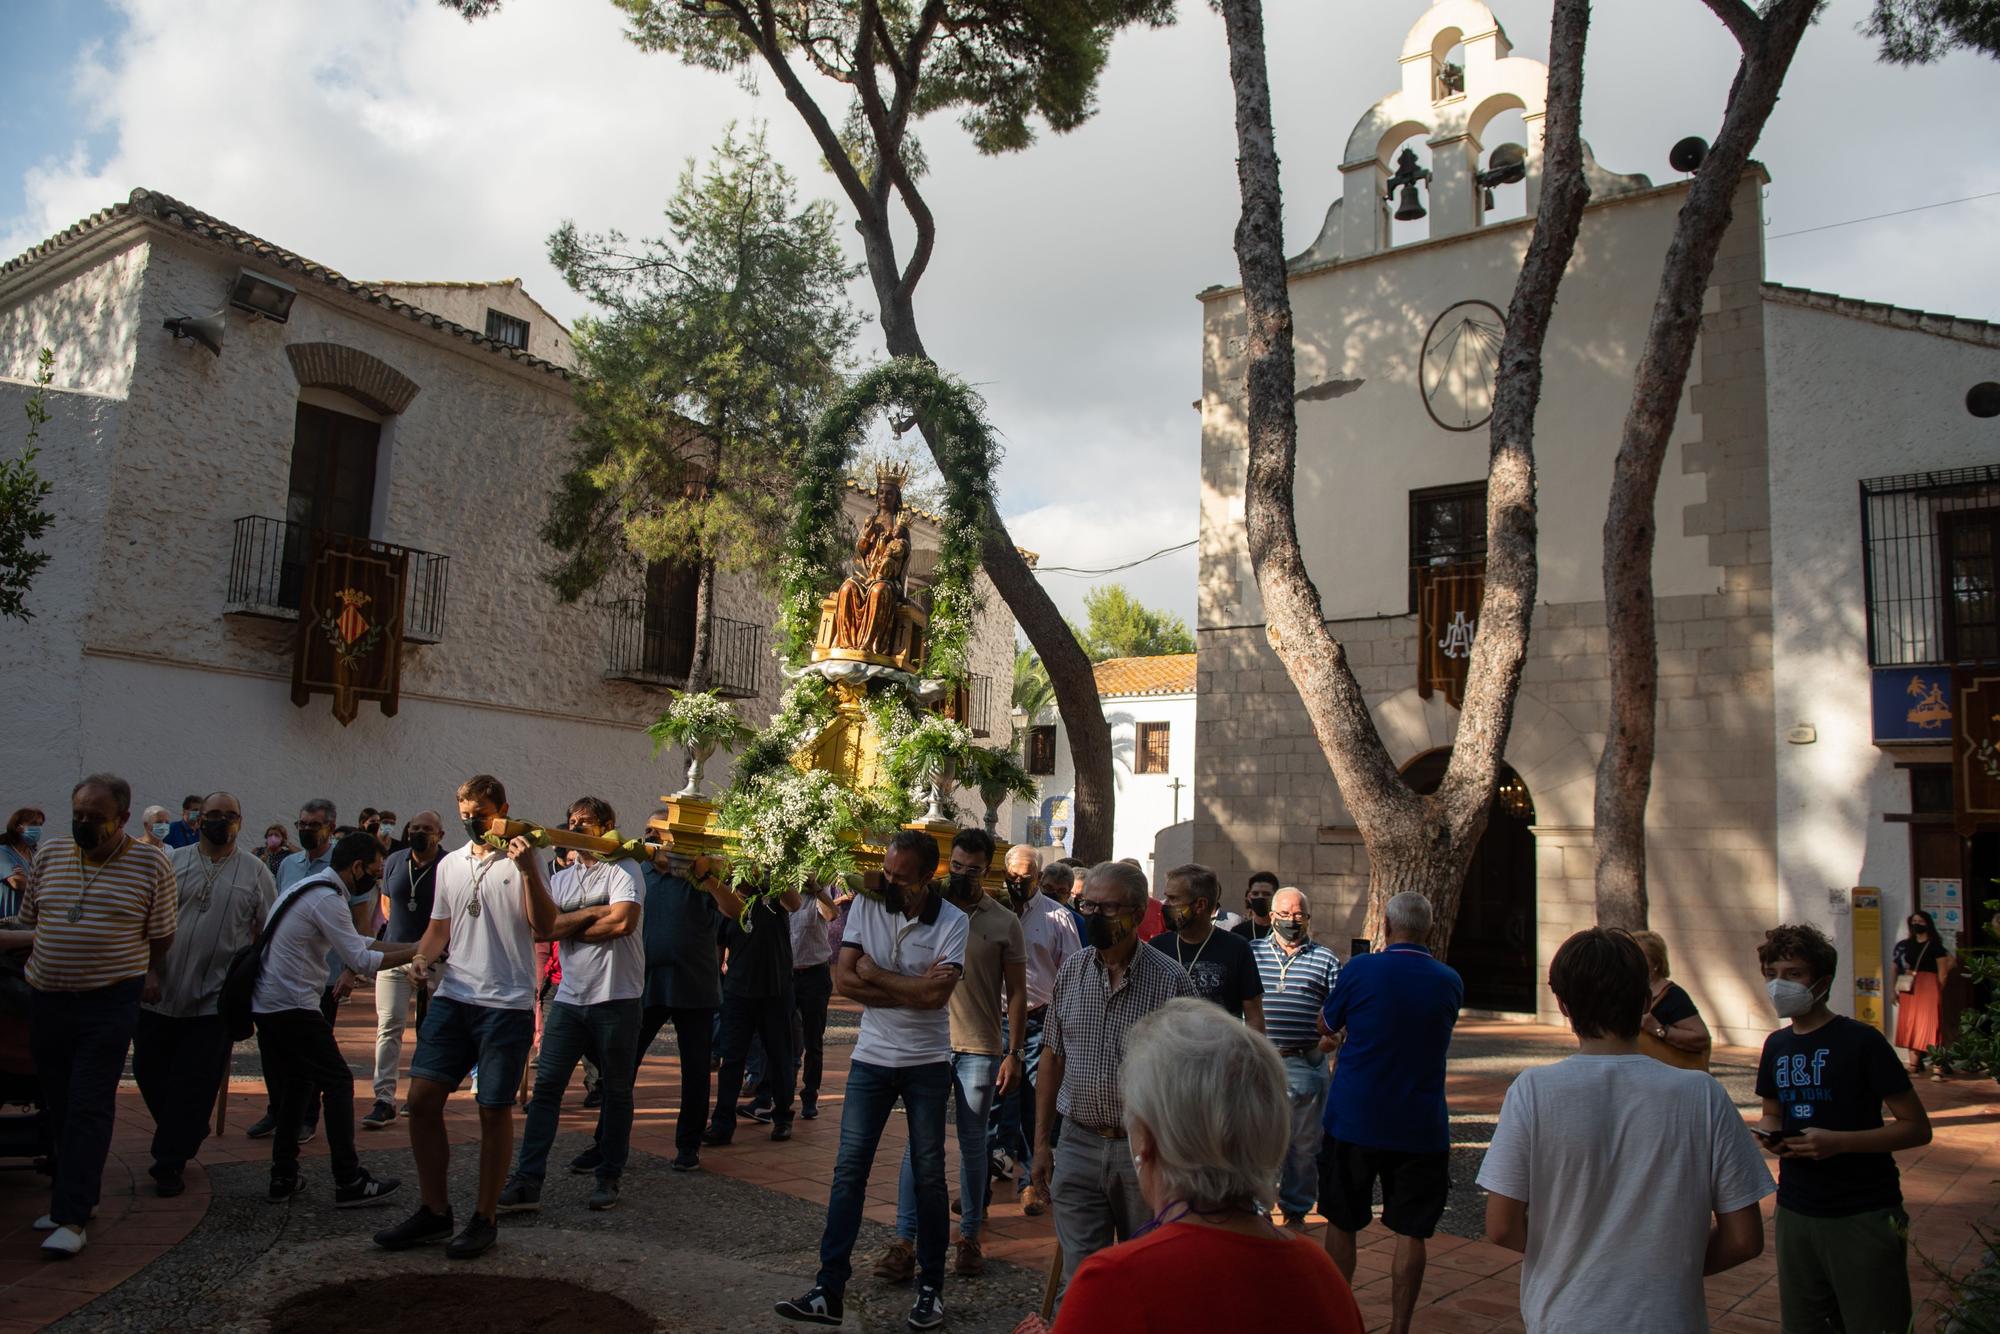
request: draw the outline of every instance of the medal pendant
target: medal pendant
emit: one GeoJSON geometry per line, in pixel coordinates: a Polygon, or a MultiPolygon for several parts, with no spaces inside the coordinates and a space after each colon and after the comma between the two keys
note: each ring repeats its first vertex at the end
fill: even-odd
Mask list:
{"type": "Polygon", "coordinates": [[[76,923],[80,921],[83,915],[82,907],[78,905],[73,905],[67,910],[66,917],[67,921],[71,923],[76,923]]]}
{"type": "Polygon", "coordinates": [[[469,902],[467,911],[469,916],[476,918],[480,916],[481,910],[479,901],[475,898],[469,902]]]}

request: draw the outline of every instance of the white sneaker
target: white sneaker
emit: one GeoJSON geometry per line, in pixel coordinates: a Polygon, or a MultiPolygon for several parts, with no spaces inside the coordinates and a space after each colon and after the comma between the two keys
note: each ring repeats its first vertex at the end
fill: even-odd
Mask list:
{"type": "Polygon", "coordinates": [[[86,1246],[86,1235],[83,1229],[66,1225],[53,1229],[42,1243],[41,1249],[45,1259],[66,1259],[76,1256],[86,1246]]]}
{"type": "MultiPolygon", "coordinates": [[[[32,1225],[33,1229],[42,1232],[51,1232],[57,1230],[58,1225],[49,1214],[44,1214],[36,1219],[32,1225]]],[[[97,1217],[97,1209],[93,1206],[89,1216],[92,1221],[97,1217]]]]}

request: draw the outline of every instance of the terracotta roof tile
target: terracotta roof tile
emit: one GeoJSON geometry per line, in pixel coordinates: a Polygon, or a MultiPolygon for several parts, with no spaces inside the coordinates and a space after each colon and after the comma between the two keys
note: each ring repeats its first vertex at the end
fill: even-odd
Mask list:
{"type": "Polygon", "coordinates": [[[20,273],[100,228],[126,217],[146,218],[224,248],[234,250],[268,266],[341,291],[507,358],[565,379],[571,378],[567,369],[444,318],[246,232],[172,198],[143,188],[134,189],[127,200],[94,214],[0,265],[0,278],[20,273]]]}
{"type": "Polygon", "coordinates": [[[1095,664],[1093,670],[1100,697],[1187,694],[1195,692],[1197,655],[1193,653],[1110,659],[1095,664]]]}

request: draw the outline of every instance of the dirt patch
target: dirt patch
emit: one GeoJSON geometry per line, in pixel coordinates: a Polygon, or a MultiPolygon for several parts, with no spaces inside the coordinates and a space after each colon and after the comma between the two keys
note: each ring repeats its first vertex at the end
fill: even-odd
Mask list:
{"type": "Polygon", "coordinates": [[[657,1321],[627,1301],[562,1280],[470,1275],[414,1275],[391,1279],[354,1280],[315,1288],[289,1298],[270,1315],[271,1334],[325,1334],[330,1321],[347,1334],[406,1334],[415,1329],[427,1334],[549,1334],[561,1330],[589,1330],[596,1334],[655,1334],[657,1321]]]}

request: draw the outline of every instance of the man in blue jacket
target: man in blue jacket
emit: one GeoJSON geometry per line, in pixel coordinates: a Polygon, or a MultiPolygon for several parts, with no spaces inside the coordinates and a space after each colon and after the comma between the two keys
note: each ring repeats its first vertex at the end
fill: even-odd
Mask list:
{"type": "Polygon", "coordinates": [[[1352,1280],[1356,1261],[1356,1234],[1370,1223],[1375,1182],[1380,1179],[1384,1203],[1382,1223],[1398,1237],[1393,1266],[1390,1334],[1408,1334],[1426,1263],[1426,1243],[1442,1217],[1449,1189],[1449,1123],[1444,1091],[1447,1054],[1464,991],[1458,973],[1433,957],[1425,945],[1432,923],[1431,905],[1423,895],[1405,891],[1386,904],[1386,949],[1353,957],[1341,971],[1321,1017],[1326,1032],[1344,1037],[1326,1103],[1319,1189],[1320,1208],[1330,1221],[1324,1245],[1346,1278],[1352,1280]]]}

